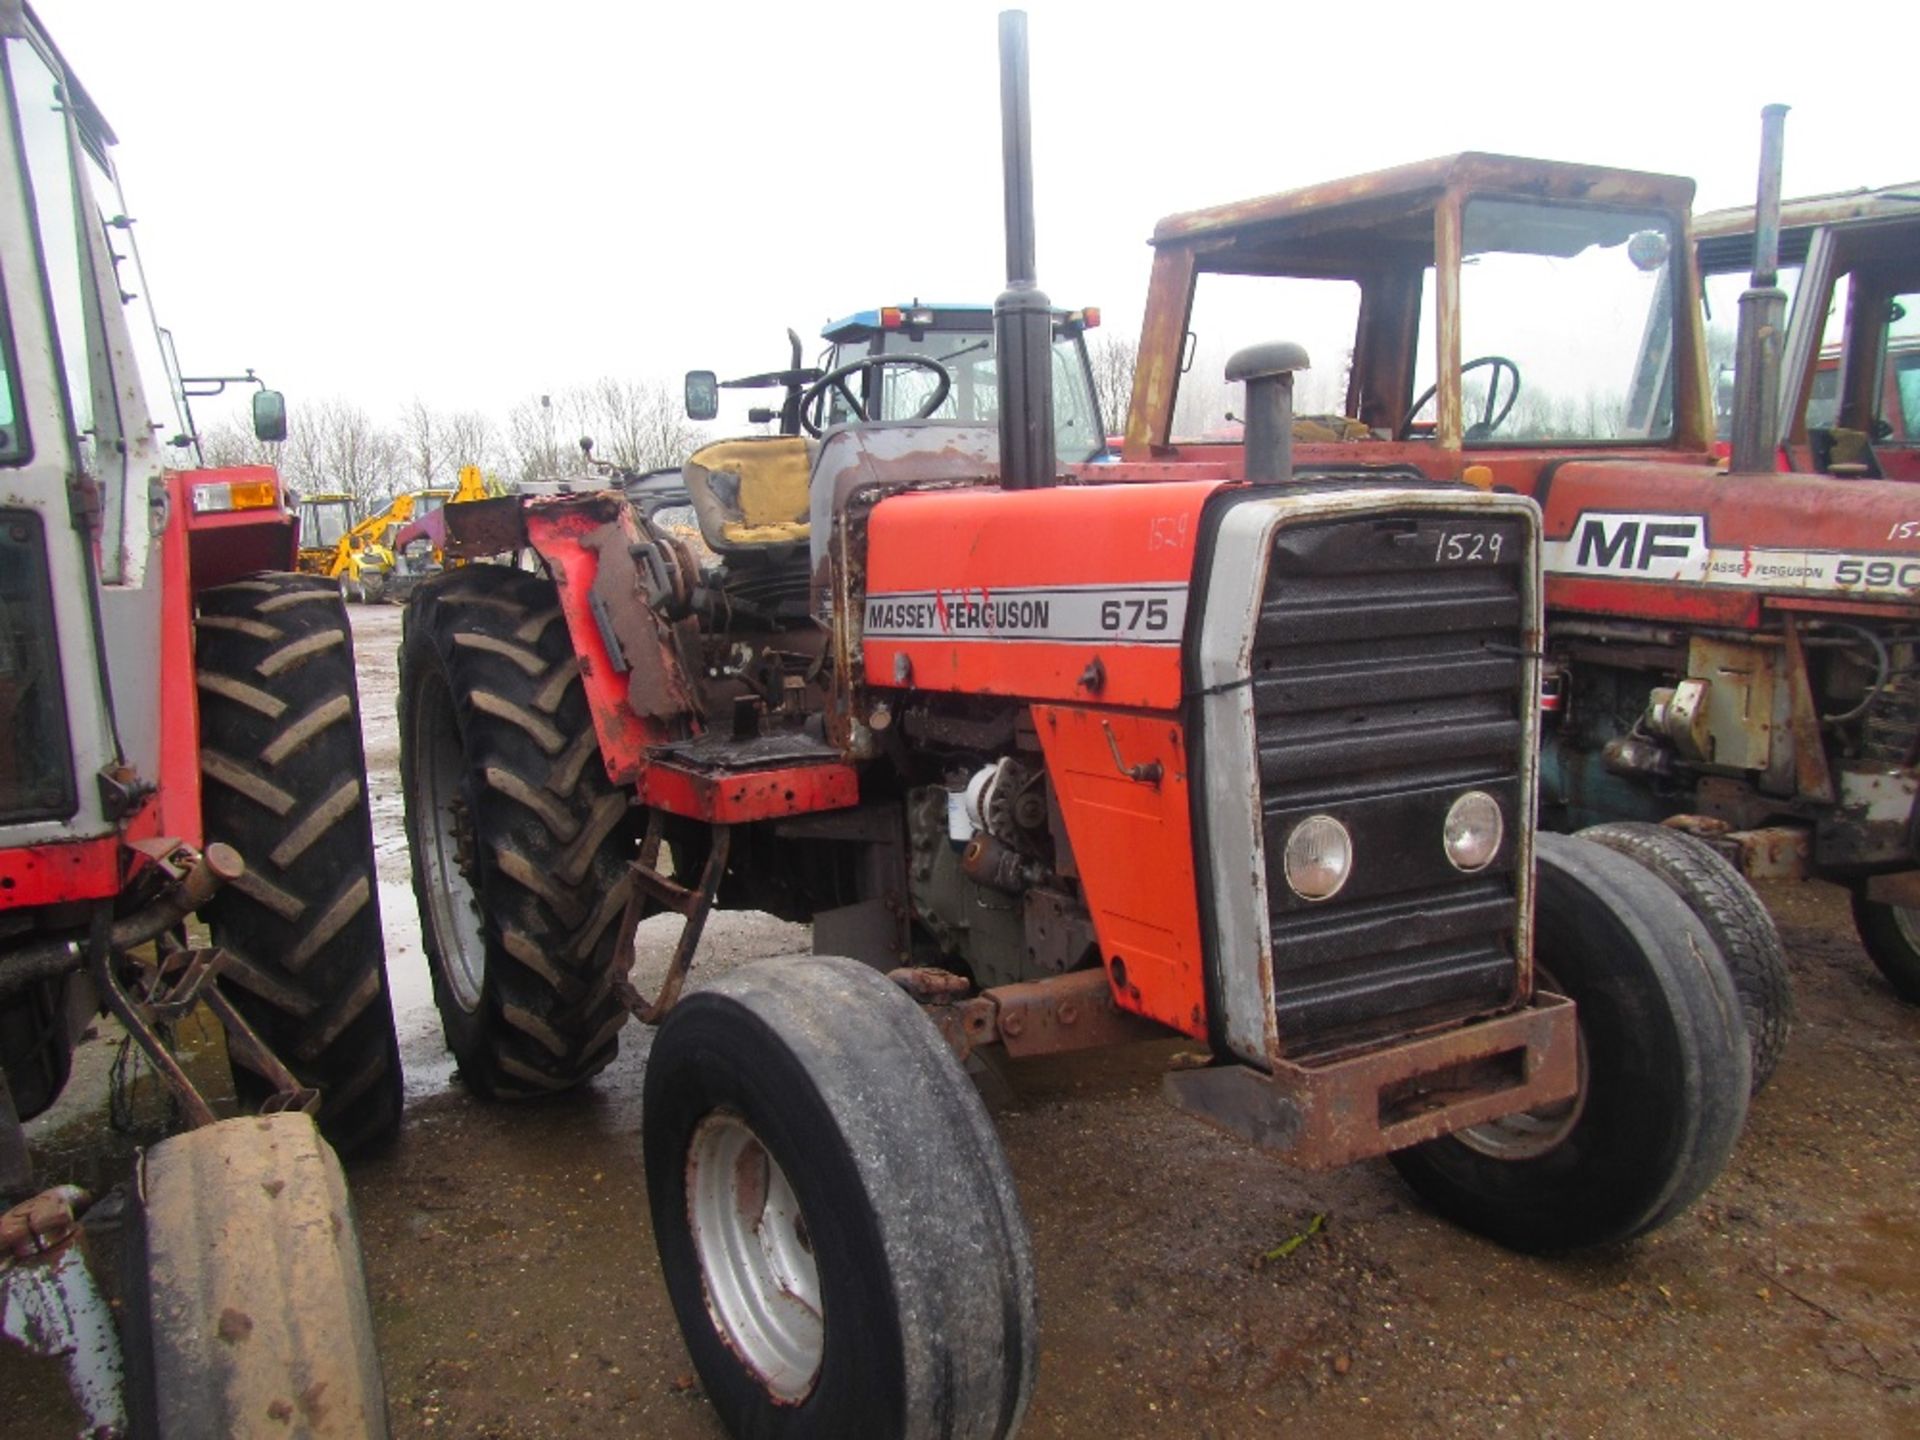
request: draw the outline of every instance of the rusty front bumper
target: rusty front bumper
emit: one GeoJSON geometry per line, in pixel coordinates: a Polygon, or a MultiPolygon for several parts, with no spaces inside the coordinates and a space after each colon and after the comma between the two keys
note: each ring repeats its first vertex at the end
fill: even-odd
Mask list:
{"type": "Polygon", "coordinates": [[[1566,1100],[1578,1089],[1576,1009],[1565,997],[1537,991],[1530,1006],[1512,1013],[1318,1063],[1279,1063],[1270,1075],[1239,1063],[1168,1074],[1165,1093],[1177,1106],[1308,1169],[1328,1169],[1401,1149],[1505,1116],[1566,1100]]]}

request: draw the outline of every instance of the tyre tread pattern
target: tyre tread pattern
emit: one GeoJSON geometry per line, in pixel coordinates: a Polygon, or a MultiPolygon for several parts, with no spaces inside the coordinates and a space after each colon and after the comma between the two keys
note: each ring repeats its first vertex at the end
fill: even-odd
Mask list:
{"type": "Polygon", "coordinates": [[[1730,970],[1740,998],[1752,1063],[1752,1093],[1757,1095],[1771,1077],[1788,1042],[1796,1009],[1783,943],[1763,902],[1734,866],[1703,840],[1668,827],[1645,822],[1624,821],[1599,824],[1578,832],[1579,836],[1631,858],[1656,874],[1687,901],[1709,930],[1730,970]]]}
{"type": "MultiPolygon", "coordinates": [[[[266,575],[211,590],[201,595],[196,658],[201,724],[204,830],[207,841],[231,844],[247,863],[245,876],[223,889],[203,911],[215,943],[230,953],[220,984],[266,1043],[302,1082],[321,1090],[320,1128],[342,1154],[362,1153],[392,1138],[400,1122],[403,1088],[385,961],[352,646],[337,589],[317,576],[266,575]]],[[[235,1059],[233,1076],[243,1102],[258,1103],[271,1093],[270,1083],[235,1059]]]]}
{"type": "Polygon", "coordinates": [[[569,1088],[594,1076],[614,1058],[626,1012],[612,992],[611,960],[629,888],[628,867],[637,845],[630,797],[607,778],[568,632],[549,623],[559,613],[552,582],[526,572],[484,564],[447,572],[420,585],[410,597],[401,673],[402,776],[425,944],[449,1043],[470,1086],[490,1098],[529,1098],[569,1088]],[[421,839],[431,821],[414,775],[413,736],[424,686],[445,685],[460,730],[465,774],[461,790],[474,836],[485,971],[479,1013],[465,1016],[444,980],[447,958],[433,924],[421,839]]]}

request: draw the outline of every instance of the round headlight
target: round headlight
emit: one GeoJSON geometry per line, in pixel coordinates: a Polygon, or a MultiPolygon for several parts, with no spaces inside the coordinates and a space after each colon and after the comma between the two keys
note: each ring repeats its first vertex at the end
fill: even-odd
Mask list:
{"type": "Polygon", "coordinates": [[[1285,879],[1296,894],[1309,901],[1319,901],[1331,898],[1344,886],[1352,870],[1352,844],[1349,832],[1341,822],[1328,815],[1316,815],[1300,822],[1289,835],[1282,855],[1285,879]]]}
{"type": "Polygon", "coordinates": [[[1443,829],[1443,843],[1448,860],[1462,872],[1478,871],[1490,863],[1499,850],[1504,834],[1504,822],[1498,803],[1487,793],[1475,790],[1459,796],[1448,810],[1443,829]]]}

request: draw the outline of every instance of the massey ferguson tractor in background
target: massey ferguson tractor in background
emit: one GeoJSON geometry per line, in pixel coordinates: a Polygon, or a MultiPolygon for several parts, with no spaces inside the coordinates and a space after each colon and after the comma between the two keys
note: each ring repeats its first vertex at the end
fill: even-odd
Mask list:
{"type": "MultiPolygon", "coordinates": [[[[448,509],[449,553],[538,556],[539,569],[476,563],[426,581],[408,603],[401,661],[401,769],[415,880],[438,1005],[463,1077],[486,1097],[541,1096],[604,1067],[630,1014],[657,1028],[646,1067],[642,1143],[660,1264],[690,1352],[720,1418],[737,1436],[1010,1436],[1019,1428],[1038,1357],[1032,1254],[1004,1155],[959,1059],[990,1045],[1015,1059],[1151,1036],[1187,1038],[1212,1059],[1166,1080],[1177,1104],[1308,1167],[1386,1154],[1436,1209],[1511,1246],[1540,1251],[1625,1241],[1680,1214],[1720,1173],[1744,1122],[1751,1069],[1737,993],[1710,931],[1656,874],[1613,849],[1534,831],[1542,577],[1534,502],[1424,475],[1410,445],[1296,474],[1288,456],[1295,345],[1254,344],[1226,372],[1248,384],[1249,443],[1209,464],[1061,467],[1052,424],[1051,306],[1034,285],[1024,16],[1001,20],[1010,289],[995,304],[997,426],[920,418],[719,441],[692,454],[682,475],[704,544],[691,546],[619,492],[504,498],[448,509]],[[749,964],[685,992],[700,927],[716,903],[812,921],[816,955],[749,964]],[[633,984],[636,922],[662,908],[684,918],[663,977],[633,984]]],[[[859,368],[913,370],[952,384],[941,360],[886,354],[859,368]]],[[[812,382],[816,402],[851,378],[844,368],[812,382]]]]}
{"type": "MultiPolygon", "coordinates": [[[[30,11],[0,4],[6,135],[0,155],[0,767],[0,1194],[20,1204],[0,1216],[0,1331],[34,1352],[62,1357],[89,1433],[120,1434],[129,1421],[164,1436],[252,1433],[277,1414],[315,1434],[384,1434],[384,1406],[352,1217],[334,1151],[378,1144],[397,1126],[402,1094],[382,950],[350,640],[335,586],[291,573],[296,530],[271,468],[169,471],[160,437],[190,434],[153,323],[109,149],[113,135],[30,11]],[[21,1121],[48,1108],[66,1083],[78,1034],[104,1008],[157,1072],[191,1130],[148,1148],[137,1162],[124,1222],[126,1350],[84,1260],[79,1220],[88,1198],[69,1185],[36,1194],[21,1121]],[[171,1027],[202,1003],[221,1020],[244,1117],[220,1121],[166,1044],[171,1027]]],[[[285,434],[279,395],[254,397],[255,432],[271,441],[285,434]]]]}
{"type": "MultiPolygon", "coordinates": [[[[1782,205],[1777,228],[1779,283],[1792,302],[1781,350],[1778,404],[1781,471],[1920,481],[1920,181],[1911,184],[1790,200],[1782,205]]],[[[1732,323],[1737,297],[1755,263],[1755,210],[1744,208],[1712,212],[1694,220],[1703,296],[1709,327],[1709,355],[1727,357],[1715,376],[1721,440],[1732,434],[1731,343],[1732,323]]]]}

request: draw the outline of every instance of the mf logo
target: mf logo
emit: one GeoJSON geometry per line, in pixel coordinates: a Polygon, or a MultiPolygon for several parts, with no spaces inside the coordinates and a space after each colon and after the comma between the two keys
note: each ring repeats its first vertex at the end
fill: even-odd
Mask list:
{"type": "Polygon", "coordinates": [[[1568,539],[1546,545],[1547,568],[1560,573],[1620,575],[1637,578],[1699,580],[1704,578],[1708,553],[1704,516],[1662,514],[1582,513],[1568,539]]]}

